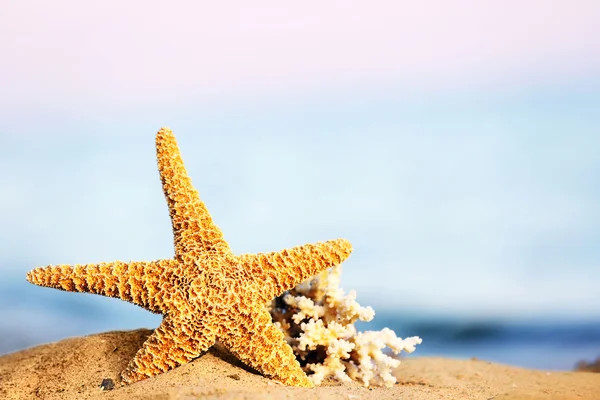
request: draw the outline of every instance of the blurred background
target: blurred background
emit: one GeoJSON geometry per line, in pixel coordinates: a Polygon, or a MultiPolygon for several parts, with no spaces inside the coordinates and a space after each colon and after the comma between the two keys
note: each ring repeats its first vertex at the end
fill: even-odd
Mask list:
{"type": "Polygon", "coordinates": [[[376,308],[375,320],[361,329],[393,328],[400,337],[419,335],[424,341],[414,356],[474,357],[533,368],[570,369],[579,359],[591,359],[600,353],[600,34],[600,1],[447,1],[443,0],[359,2],[209,2],[105,1],[101,2],[8,0],[0,5],[0,302],[0,354],[79,334],[157,326],[161,317],[119,300],[36,287],[25,282],[25,272],[36,266],[122,260],[151,260],[173,256],[171,227],[156,168],[154,134],[162,126],[170,126],[176,134],[188,170],[199,193],[236,253],[269,251],[342,236],[352,241],[355,251],[344,265],[343,288],[357,290],[359,303],[376,308]]]}

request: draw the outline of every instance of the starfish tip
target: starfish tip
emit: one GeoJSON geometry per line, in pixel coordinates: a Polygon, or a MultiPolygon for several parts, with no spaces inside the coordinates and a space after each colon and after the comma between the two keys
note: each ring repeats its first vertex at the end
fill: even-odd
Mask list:
{"type": "Polygon", "coordinates": [[[350,241],[346,239],[342,238],[330,241],[331,245],[336,249],[342,253],[346,258],[350,255],[353,250],[353,249],[352,245],[350,241]]]}
{"type": "Polygon", "coordinates": [[[157,133],[156,134],[156,138],[157,144],[165,140],[170,141],[176,140],[175,139],[174,134],[170,128],[165,126],[166,127],[161,127],[157,133]]]}

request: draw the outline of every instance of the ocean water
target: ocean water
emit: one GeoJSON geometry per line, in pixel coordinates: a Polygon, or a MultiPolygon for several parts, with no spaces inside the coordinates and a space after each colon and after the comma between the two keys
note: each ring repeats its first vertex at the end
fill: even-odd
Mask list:
{"type": "Polygon", "coordinates": [[[600,355],[600,320],[570,320],[550,318],[525,320],[521,319],[473,320],[448,316],[434,317],[418,317],[389,312],[378,312],[373,322],[357,324],[360,330],[372,329],[377,330],[386,326],[394,330],[399,337],[420,336],[424,341],[411,356],[440,356],[460,359],[475,358],[520,367],[547,370],[572,370],[577,362],[583,360],[591,361],[600,355]]]}
{"type": "MultiPolygon", "coordinates": [[[[492,319],[484,321],[450,316],[417,316],[398,311],[377,310],[373,322],[356,324],[359,330],[377,330],[387,327],[393,329],[399,337],[419,336],[424,340],[416,351],[406,357],[439,356],[462,359],[475,358],[516,366],[546,370],[572,370],[579,360],[592,360],[600,355],[600,320],[564,320],[558,319],[530,320],[492,319]]],[[[74,336],[84,335],[111,330],[123,330],[141,328],[155,328],[160,322],[161,316],[150,313],[136,306],[117,300],[94,295],[64,292],[52,289],[36,287],[22,280],[10,280],[11,284],[0,283],[0,355],[32,346],[74,336]]]]}

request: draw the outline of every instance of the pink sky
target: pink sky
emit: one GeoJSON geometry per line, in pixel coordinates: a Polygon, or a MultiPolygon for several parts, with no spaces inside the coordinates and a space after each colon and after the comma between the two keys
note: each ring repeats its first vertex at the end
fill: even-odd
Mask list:
{"type": "Polygon", "coordinates": [[[7,0],[0,5],[0,71],[4,95],[0,105],[27,105],[32,99],[50,96],[69,101],[85,98],[111,102],[151,101],[152,96],[228,97],[277,92],[311,92],[360,89],[412,88],[427,89],[443,87],[494,86],[526,82],[536,84],[598,78],[600,67],[600,3],[596,0],[542,1],[446,1],[442,0],[358,2],[348,1],[318,1],[288,2],[260,0],[251,2],[211,1],[127,1],[82,2],[74,0],[35,1],[7,0]]]}

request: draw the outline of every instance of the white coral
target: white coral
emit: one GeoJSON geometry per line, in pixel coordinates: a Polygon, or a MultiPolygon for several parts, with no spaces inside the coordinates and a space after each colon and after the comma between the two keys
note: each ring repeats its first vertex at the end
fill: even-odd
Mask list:
{"type": "Polygon", "coordinates": [[[352,290],[346,295],[340,287],[341,266],[337,266],[308,281],[302,283],[288,293],[276,298],[271,305],[271,314],[276,324],[282,331],[311,380],[317,385],[329,377],[341,381],[359,380],[366,386],[373,385],[392,386],[397,380],[391,373],[401,362],[397,359],[383,353],[387,346],[393,353],[398,354],[403,350],[410,354],[421,341],[420,337],[398,338],[392,330],[385,328],[381,331],[357,332],[354,324],[357,320],[366,321],[372,320],[375,313],[371,307],[362,307],[356,300],[356,293],[352,290]]]}
{"type": "Polygon", "coordinates": [[[396,378],[390,372],[399,366],[400,360],[391,357],[383,353],[384,347],[389,347],[395,354],[399,354],[403,350],[411,354],[415,349],[415,346],[423,341],[418,337],[412,337],[404,339],[398,338],[390,328],[385,328],[381,331],[369,331],[358,333],[354,338],[356,359],[359,367],[354,364],[348,369],[348,374],[351,378],[362,381],[365,386],[369,386],[369,384],[391,386],[396,382],[396,378]]]}

